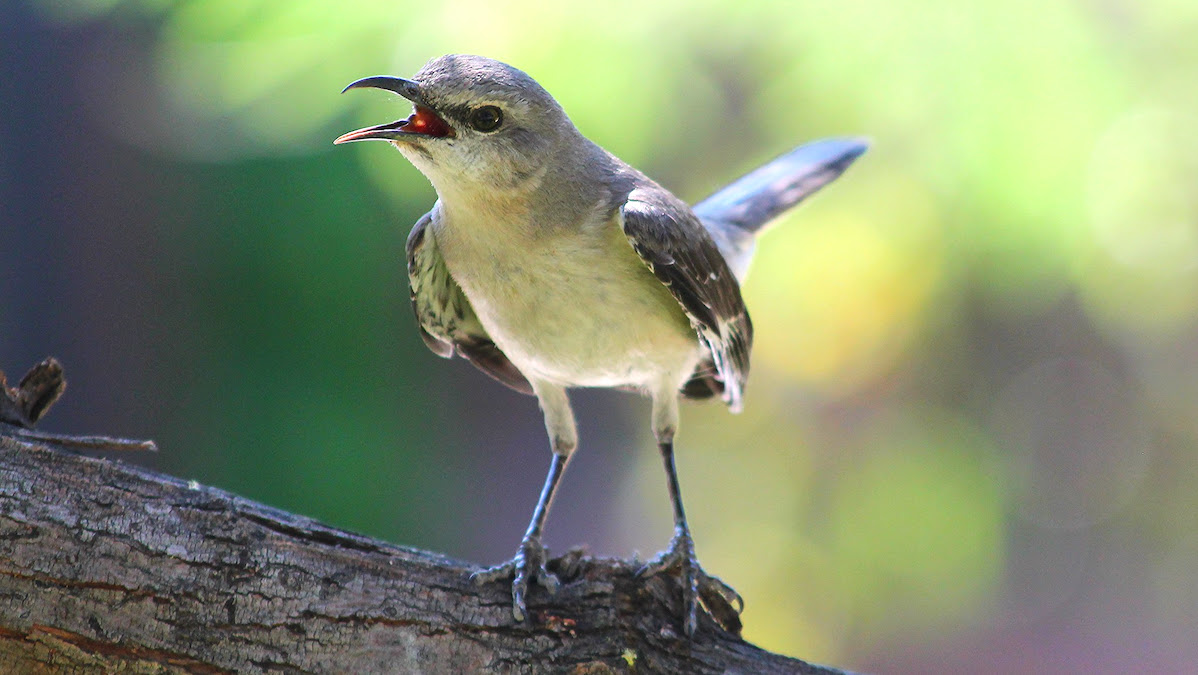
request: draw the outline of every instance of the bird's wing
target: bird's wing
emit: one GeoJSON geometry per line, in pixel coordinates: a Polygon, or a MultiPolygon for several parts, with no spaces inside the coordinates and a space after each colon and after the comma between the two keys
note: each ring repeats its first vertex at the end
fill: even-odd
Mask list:
{"type": "Polygon", "coordinates": [[[752,335],[752,325],[735,278],[713,240],[689,208],[660,188],[638,188],[631,192],[621,210],[623,230],[636,253],[679,302],[702,341],[710,350],[710,362],[705,363],[683,390],[685,394],[699,393],[705,388],[696,386],[696,380],[715,378],[719,382],[708,382],[710,388],[721,390],[723,398],[734,411],[740,410],[744,384],[748,374],[752,335]],[[703,372],[705,366],[715,372],[703,372]]]}
{"type": "Polygon", "coordinates": [[[467,298],[449,272],[433,237],[426,232],[431,219],[431,212],[418,220],[407,238],[406,248],[412,307],[417,319],[421,336],[431,351],[444,358],[460,355],[488,375],[511,388],[526,394],[534,394],[528,381],[491,339],[482,325],[467,298]]]}

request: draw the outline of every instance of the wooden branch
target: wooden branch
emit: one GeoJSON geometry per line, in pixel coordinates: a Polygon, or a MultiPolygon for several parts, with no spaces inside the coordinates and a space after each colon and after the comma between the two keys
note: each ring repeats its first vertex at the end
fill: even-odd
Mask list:
{"type": "Polygon", "coordinates": [[[537,588],[530,598],[531,623],[518,624],[511,618],[509,589],[503,583],[477,587],[467,579],[474,566],[431,553],[395,546],[263,506],[216,489],[156,474],[145,469],[0,436],[0,672],[139,672],[208,673],[242,672],[441,673],[500,672],[541,673],[840,673],[760,650],[725,632],[705,616],[693,642],[679,636],[677,589],[672,579],[637,579],[631,564],[572,553],[550,564],[565,583],[554,597],[537,588]]]}
{"type": "MultiPolygon", "coordinates": [[[[481,587],[468,581],[476,567],[432,553],[394,546],[257,504],[224,492],[131,466],[66,452],[63,448],[156,449],[151,441],[41,433],[31,429],[66,388],[62,367],[48,358],[29,371],[16,388],[8,387],[0,371],[0,673],[226,673],[230,672],[343,673],[815,673],[834,675],[841,672],[762,651],[725,631],[706,615],[694,640],[679,636],[680,595],[677,580],[660,575],[640,580],[629,562],[588,558],[576,550],[548,564],[564,585],[553,597],[535,588],[529,600],[531,622],[517,623],[512,619],[510,587],[502,582],[481,587]]],[[[724,625],[739,627],[739,620],[728,606],[716,612],[724,625]]]]}

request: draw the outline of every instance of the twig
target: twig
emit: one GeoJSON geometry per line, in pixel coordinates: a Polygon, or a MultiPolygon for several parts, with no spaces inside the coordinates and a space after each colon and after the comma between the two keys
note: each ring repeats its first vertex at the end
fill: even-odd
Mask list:
{"type": "Polygon", "coordinates": [[[48,357],[27,371],[16,388],[8,386],[4,372],[0,370],[0,436],[6,436],[18,441],[44,443],[75,450],[128,451],[157,451],[154,441],[90,435],[84,436],[54,433],[34,430],[33,426],[41,420],[66,389],[66,382],[62,366],[54,357],[48,357]]]}

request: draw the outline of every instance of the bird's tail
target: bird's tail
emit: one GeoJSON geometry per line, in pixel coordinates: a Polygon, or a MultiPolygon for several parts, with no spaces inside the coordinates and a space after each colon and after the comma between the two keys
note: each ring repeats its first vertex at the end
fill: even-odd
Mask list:
{"type": "Polygon", "coordinates": [[[695,205],[693,209],[714,239],[738,280],[743,282],[753,253],[756,235],[771,221],[835,179],[866,151],[868,143],[861,139],[834,139],[816,141],[800,146],[747,174],[695,205]]]}

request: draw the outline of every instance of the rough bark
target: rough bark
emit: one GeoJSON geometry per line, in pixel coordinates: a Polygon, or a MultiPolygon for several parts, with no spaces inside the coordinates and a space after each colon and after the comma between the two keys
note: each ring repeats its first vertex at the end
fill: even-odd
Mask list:
{"type": "Polygon", "coordinates": [[[678,635],[677,587],[664,578],[638,579],[629,563],[570,554],[551,564],[565,584],[554,597],[535,589],[530,600],[531,623],[518,624],[511,618],[509,590],[501,583],[477,588],[468,578],[472,565],[342,531],[217,490],[109,460],[86,457],[0,434],[0,672],[211,673],[239,672],[440,673],[840,673],[760,650],[704,620],[693,642],[678,635]]]}

